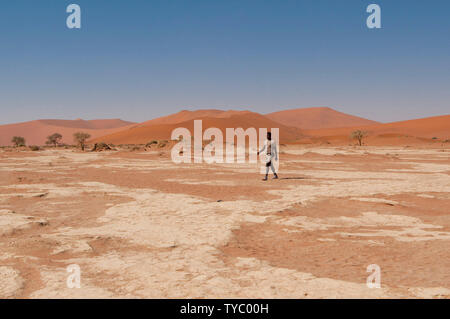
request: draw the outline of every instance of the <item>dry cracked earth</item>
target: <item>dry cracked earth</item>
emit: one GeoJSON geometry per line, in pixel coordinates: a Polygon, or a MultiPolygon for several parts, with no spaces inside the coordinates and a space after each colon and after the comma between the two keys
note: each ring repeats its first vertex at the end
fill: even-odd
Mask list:
{"type": "Polygon", "coordinates": [[[256,164],[173,164],[167,152],[120,152],[84,153],[71,150],[49,150],[37,152],[0,152],[0,297],[5,298],[450,298],[450,149],[398,147],[325,147],[285,146],[281,154],[280,179],[263,182],[256,164]],[[367,266],[377,264],[381,271],[381,288],[369,288],[366,283],[368,275],[367,266]],[[67,266],[77,264],[81,271],[81,288],[69,288],[67,266]]]}

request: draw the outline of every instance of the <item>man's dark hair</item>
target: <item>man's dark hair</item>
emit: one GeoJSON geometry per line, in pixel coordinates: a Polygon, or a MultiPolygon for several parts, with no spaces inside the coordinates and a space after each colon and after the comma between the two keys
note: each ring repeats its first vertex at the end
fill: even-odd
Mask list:
{"type": "Polygon", "coordinates": [[[271,132],[267,132],[267,139],[270,140],[271,140],[271,132]]]}

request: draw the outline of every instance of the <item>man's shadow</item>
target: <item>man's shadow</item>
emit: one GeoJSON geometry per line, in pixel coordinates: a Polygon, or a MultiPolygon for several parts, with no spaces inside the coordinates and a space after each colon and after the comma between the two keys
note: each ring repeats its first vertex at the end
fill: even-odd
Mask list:
{"type": "Polygon", "coordinates": [[[303,180],[308,178],[305,177],[281,177],[278,179],[283,180],[303,180]]]}

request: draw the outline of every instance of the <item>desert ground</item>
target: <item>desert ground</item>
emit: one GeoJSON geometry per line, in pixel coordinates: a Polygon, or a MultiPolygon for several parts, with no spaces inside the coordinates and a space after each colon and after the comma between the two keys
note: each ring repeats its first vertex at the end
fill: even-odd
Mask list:
{"type": "Polygon", "coordinates": [[[281,148],[279,180],[262,181],[256,164],[173,164],[168,150],[89,152],[84,153],[74,149],[49,149],[35,152],[0,149],[0,297],[5,298],[450,298],[450,148],[442,146],[414,147],[289,145],[281,148]],[[367,265],[378,264],[381,270],[381,288],[370,288],[366,285],[367,265]],[[81,288],[67,288],[67,266],[77,264],[81,270],[81,288]]]}

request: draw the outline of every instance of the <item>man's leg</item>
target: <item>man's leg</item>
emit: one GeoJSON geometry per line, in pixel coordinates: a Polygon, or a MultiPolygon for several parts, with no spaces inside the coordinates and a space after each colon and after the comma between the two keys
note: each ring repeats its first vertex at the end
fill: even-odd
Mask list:
{"type": "Polygon", "coordinates": [[[271,162],[267,163],[266,164],[266,174],[264,179],[263,180],[263,181],[267,181],[268,177],[269,169],[270,164],[271,166],[271,162]]]}
{"type": "MultiPolygon", "coordinates": [[[[275,170],[273,163],[271,161],[270,166],[272,171],[274,175],[274,179],[278,179],[278,176],[275,170]]],[[[267,171],[268,173],[268,170],[267,171]]]]}

